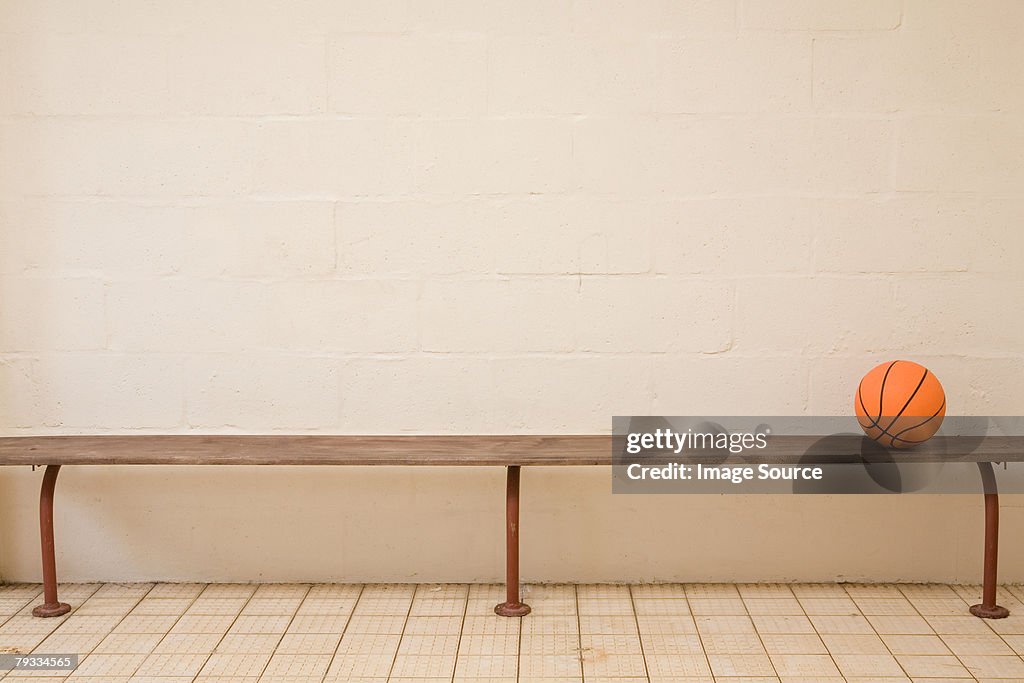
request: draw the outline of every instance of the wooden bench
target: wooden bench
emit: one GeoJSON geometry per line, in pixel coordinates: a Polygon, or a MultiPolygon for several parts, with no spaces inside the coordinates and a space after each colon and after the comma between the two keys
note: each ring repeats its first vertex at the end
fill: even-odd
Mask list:
{"type": "MultiPolygon", "coordinates": [[[[44,602],[32,611],[39,618],[66,614],[71,607],[58,601],[53,521],[54,488],[60,468],[66,465],[238,465],[481,466],[506,467],[506,600],[494,608],[501,616],[525,616],[531,608],[522,602],[519,589],[519,509],[520,469],[525,466],[576,466],[611,465],[613,449],[623,445],[611,436],[588,435],[564,436],[285,436],[112,435],[105,436],[0,437],[0,465],[46,466],[40,494],[40,521],[44,602]]],[[[981,618],[1003,618],[1009,612],[996,604],[999,506],[992,463],[1024,461],[1024,437],[986,437],[974,444],[970,454],[955,459],[978,463],[984,484],[985,522],[983,601],[969,610],[981,618]]],[[[758,462],[791,463],[820,437],[800,436],[772,436],[768,448],[758,454],[758,462]]],[[[951,437],[937,437],[919,448],[892,453],[897,462],[929,462],[945,457],[951,437]]],[[[832,449],[817,460],[801,457],[801,462],[860,462],[859,440],[851,439],[847,448],[832,449]]],[[[684,455],[676,459],[700,463],[703,458],[684,455]]]]}

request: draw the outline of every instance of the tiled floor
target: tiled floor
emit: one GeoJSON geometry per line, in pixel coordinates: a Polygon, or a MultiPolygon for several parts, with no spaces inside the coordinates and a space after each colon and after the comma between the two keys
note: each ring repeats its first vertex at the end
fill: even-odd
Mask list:
{"type": "Polygon", "coordinates": [[[68,617],[40,620],[29,615],[41,592],[37,585],[0,585],[0,652],[79,653],[83,658],[74,673],[54,677],[52,672],[0,672],[3,683],[127,683],[298,683],[443,681],[569,683],[626,683],[771,682],[1024,681],[1024,586],[1002,587],[999,600],[1014,613],[1006,620],[984,621],[967,615],[967,604],[978,601],[979,587],[935,585],[781,585],[777,584],[543,585],[526,587],[525,594],[535,613],[520,620],[495,616],[491,609],[502,597],[502,587],[490,585],[396,585],[81,584],[62,586],[61,597],[75,608],[68,617]]]}

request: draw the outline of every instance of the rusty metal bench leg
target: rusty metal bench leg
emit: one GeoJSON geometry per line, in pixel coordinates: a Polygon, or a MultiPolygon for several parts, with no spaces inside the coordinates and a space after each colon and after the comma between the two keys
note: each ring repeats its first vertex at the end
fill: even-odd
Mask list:
{"type": "Polygon", "coordinates": [[[519,508],[520,466],[507,466],[506,510],[506,601],[497,605],[494,610],[497,615],[508,617],[521,617],[530,613],[531,607],[521,602],[519,592],[519,508]]]}
{"type": "Polygon", "coordinates": [[[53,520],[53,503],[55,486],[60,465],[48,465],[45,471],[40,496],[40,529],[42,552],[42,568],[44,588],[44,604],[37,606],[33,609],[33,615],[39,617],[55,617],[68,613],[71,609],[69,605],[58,601],[53,520]]]}
{"type": "Polygon", "coordinates": [[[970,613],[980,618],[995,619],[1006,618],[1009,614],[1009,610],[996,604],[998,553],[999,515],[998,493],[992,463],[979,463],[984,490],[985,520],[984,569],[983,584],[983,602],[970,607],[970,613]]]}

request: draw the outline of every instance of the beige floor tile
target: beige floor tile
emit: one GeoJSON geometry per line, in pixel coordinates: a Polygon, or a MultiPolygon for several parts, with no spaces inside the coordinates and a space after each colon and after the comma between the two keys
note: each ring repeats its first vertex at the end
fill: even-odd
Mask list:
{"type": "Polygon", "coordinates": [[[641,677],[646,675],[646,671],[644,657],[640,654],[613,654],[584,651],[582,661],[584,676],[588,680],[593,677],[602,678],[641,677]]]}
{"type": "Polygon", "coordinates": [[[402,637],[398,653],[402,655],[437,655],[454,656],[458,653],[460,634],[418,635],[407,634],[402,637]]]}
{"type": "Polygon", "coordinates": [[[934,633],[931,627],[923,617],[914,615],[873,615],[866,618],[877,633],[882,634],[915,635],[926,635],[934,633]]]}
{"type": "Polygon", "coordinates": [[[832,654],[832,658],[844,677],[902,677],[904,673],[895,658],[890,655],[832,654]]]}
{"type": "Polygon", "coordinates": [[[580,597],[577,601],[578,611],[580,615],[592,616],[616,616],[623,615],[632,616],[634,612],[632,602],[627,595],[625,598],[586,598],[580,597]]]}
{"type": "Polygon", "coordinates": [[[277,653],[270,659],[262,676],[287,677],[302,677],[323,676],[327,672],[333,658],[332,654],[289,654],[277,653]]]}
{"type": "Polygon", "coordinates": [[[1002,636],[1003,640],[1010,646],[1017,655],[1024,655],[1024,635],[1015,635],[1007,634],[1002,636]]]}
{"type": "Polygon", "coordinates": [[[635,599],[633,602],[636,615],[663,615],[670,616],[681,615],[686,616],[691,614],[689,602],[685,599],[674,598],[654,599],[648,599],[635,599]]]}
{"type": "Polygon", "coordinates": [[[115,676],[132,676],[146,658],[147,654],[93,654],[82,661],[74,672],[74,676],[94,676],[98,677],[115,676]]]}
{"type": "Polygon", "coordinates": [[[1015,654],[1003,638],[993,633],[985,635],[945,635],[941,637],[953,654],[958,655],[1011,655],[1015,654]]]}
{"type": "Polygon", "coordinates": [[[703,633],[700,637],[706,654],[756,654],[760,655],[765,653],[760,637],[754,633],[703,633]]]}
{"type": "Polygon", "coordinates": [[[349,598],[322,598],[318,597],[313,599],[308,598],[302,602],[297,611],[297,615],[329,615],[333,616],[342,615],[348,615],[352,613],[356,604],[357,599],[353,597],[349,598]]]}
{"type": "Polygon", "coordinates": [[[193,599],[198,597],[206,587],[206,584],[192,583],[158,583],[145,596],[152,598],[186,598],[193,599]]]}
{"type": "Polygon", "coordinates": [[[862,616],[815,615],[809,618],[818,634],[873,634],[875,630],[866,618],[862,616]]]}
{"type": "MultiPolygon", "coordinates": [[[[458,653],[459,657],[466,656],[495,655],[516,655],[520,650],[520,636],[516,635],[492,636],[482,636],[463,633],[460,640],[458,653]]],[[[523,641],[528,644],[523,648],[523,652],[532,652],[528,649],[530,645],[529,636],[523,636],[523,641]]],[[[558,636],[541,638],[546,641],[558,636]]],[[[534,654],[543,654],[541,651],[534,654]]]]}
{"type": "Polygon", "coordinates": [[[681,584],[641,584],[631,586],[631,594],[635,600],[644,599],[686,599],[685,585],[681,584]]]}
{"type": "Polygon", "coordinates": [[[319,598],[330,599],[354,599],[359,597],[363,590],[363,584],[356,584],[335,583],[331,584],[315,584],[310,587],[306,595],[306,601],[319,598]]]}
{"type": "Polygon", "coordinates": [[[215,653],[210,655],[199,673],[206,676],[240,676],[244,677],[259,676],[270,659],[271,654],[237,654],[215,653]]]}
{"type": "Polygon", "coordinates": [[[940,635],[987,635],[992,633],[991,623],[998,620],[982,620],[972,616],[929,616],[924,618],[934,632],[940,635]]]}
{"type": "Polygon", "coordinates": [[[218,584],[210,584],[205,587],[201,594],[202,597],[238,597],[249,598],[255,593],[257,586],[253,584],[230,584],[220,583],[218,584]]]}
{"type": "Polygon", "coordinates": [[[296,613],[303,601],[303,597],[261,597],[255,596],[247,602],[241,612],[242,616],[290,616],[296,613]]]}
{"type": "Polygon", "coordinates": [[[412,616],[454,616],[461,617],[466,613],[468,601],[466,597],[450,597],[424,600],[418,599],[413,602],[409,614],[412,616]]]}
{"type": "Polygon", "coordinates": [[[236,597],[201,597],[191,602],[191,603],[186,609],[185,614],[190,615],[211,615],[220,616],[229,615],[234,616],[239,614],[248,602],[248,598],[236,597]]]}
{"type": "Polygon", "coordinates": [[[822,634],[821,638],[830,653],[846,654],[883,655],[889,654],[889,650],[879,636],[874,634],[822,634]]]}
{"type": "Polygon", "coordinates": [[[1002,635],[1024,635],[1024,606],[1016,608],[1009,607],[1012,611],[1011,616],[1007,618],[1003,619],[986,620],[988,625],[993,631],[1002,635]]]}
{"type": "Polygon", "coordinates": [[[943,615],[966,615],[970,606],[958,596],[945,598],[920,598],[912,600],[912,604],[919,613],[926,616],[943,615]]]}
{"type": "Polygon", "coordinates": [[[349,620],[344,632],[349,633],[380,634],[401,634],[406,624],[406,616],[352,616],[349,620]]]}
{"type": "MultiPolygon", "coordinates": [[[[236,617],[229,615],[182,615],[171,628],[171,633],[225,633],[233,624],[236,617]]],[[[150,618],[155,620],[164,619],[174,621],[174,617],[167,617],[155,616],[150,618]]]]}
{"type": "Polygon", "coordinates": [[[623,599],[628,600],[630,596],[630,591],[628,586],[619,584],[577,584],[574,589],[579,600],[598,599],[623,599]]]}
{"type": "Polygon", "coordinates": [[[1017,656],[964,655],[958,658],[971,674],[977,678],[1009,678],[1024,679],[1024,660],[1017,656]]]}
{"type": "Polygon", "coordinates": [[[947,655],[952,653],[938,635],[882,635],[881,637],[890,651],[895,655],[947,655]]]}
{"type": "Polygon", "coordinates": [[[843,598],[848,596],[845,587],[839,584],[812,583],[814,584],[793,584],[790,588],[796,597],[801,599],[810,598],[843,598]]]}
{"type": "Polygon", "coordinates": [[[817,615],[858,615],[860,612],[857,606],[851,598],[843,596],[844,597],[803,597],[799,598],[799,603],[803,608],[805,613],[810,616],[817,615]]]}
{"type": "Polygon", "coordinates": [[[739,596],[731,597],[704,597],[689,597],[688,600],[691,612],[696,616],[708,615],[713,616],[744,615],[748,614],[746,604],[739,596]]]}
{"type": "Polygon", "coordinates": [[[190,608],[194,601],[187,598],[153,598],[147,597],[137,603],[130,612],[135,615],[179,615],[183,614],[190,608]]]}
{"type": "Polygon", "coordinates": [[[370,654],[363,653],[359,654],[347,654],[335,656],[329,668],[326,680],[336,679],[346,681],[350,681],[362,678],[387,678],[391,670],[395,658],[391,655],[370,654]]]}
{"type": "Polygon", "coordinates": [[[193,676],[198,674],[209,657],[204,654],[177,654],[153,654],[146,657],[136,672],[137,676],[156,676],[160,677],[179,676],[193,676]]]}
{"type": "Polygon", "coordinates": [[[815,680],[819,680],[823,677],[836,677],[840,675],[832,658],[828,655],[818,654],[777,654],[769,657],[777,673],[781,676],[797,678],[801,677],[815,680]]]}
{"type": "Polygon", "coordinates": [[[91,615],[108,616],[115,615],[124,616],[133,610],[139,602],[139,598],[135,597],[96,597],[95,595],[83,603],[74,611],[78,616],[91,615]]]}
{"type": "Polygon", "coordinates": [[[253,595],[254,599],[273,598],[303,598],[309,591],[312,585],[300,583],[268,583],[266,584],[259,584],[253,595]]]}
{"type": "Polygon", "coordinates": [[[957,658],[950,655],[897,655],[897,661],[906,673],[912,677],[961,677],[970,675],[957,658]]]}
{"type": "Polygon", "coordinates": [[[53,633],[61,635],[107,633],[117,625],[124,616],[118,615],[80,615],[73,613],[53,633]]]}
{"type": "Polygon", "coordinates": [[[579,656],[581,649],[580,636],[576,634],[523,634],[518,644],[519,652],[524,655],[538,656],[561,655],[579,656]]]}
{"type": "Polygon", "coordinates": [[[469,588],[468,584],[453,583],[443,583],[441,584],[420,584],[416,586],[415,597],[416,600],[454,599],[465,601],[469,595],[469,588]]]}
{"type": "Polygon", "coordinates": [[[113,629],[113,633],[166,633],[176,625],[178,618],[170,615],[128,615],[113,629]]]}
{"type": "MultiPolygon", "coordinates": [[[[581,633],[604,634],[618,635],[623,634],[633,634],[637,632],[638,626],[638,620],[635,615],[581,615],[578,619],[578,628],[581,633]]],[[[572,623],[577,620],[569,619],[569,628],[574,631],[577,627],[572,623]]],[[[530,624],[526,623],[523,628],[529,628],[530,624]]],[[[529,622],[530,618],[524,621],[529,622]]]]}
{"type": "Polygon", "coordinates": [[[950,586],[942,584],[898,584],[900,591],[907,597],[912,600],[919,598],[934,598],[953,597],[957,594],[950,586]]]}
{"type": "Polygon", "coordinates": [[[477,680],[483,678],[510,678],[514,681],[518,667],[518,655],[482,655],[476,656],[468,655],[458,657],[455,672],[455,678],[473,679],[477,680]]]}
{"type": "Polygon", "coordinates": [[[871,616],[878,615],[885,615],[889,616],[900,615],[917,615],[918,613],[911,602],[901,595],[897,597],[869,598],[854,597],[854,602],[862,614],[871,616]]]}
{"type": "Polygon", "coordinates": [[[780,634],[760,633],[759,636],[766,651],[770,655],[814,655],[827,654],[828,650],[821,639],[817,634],[780,634]]]}
{"type": "Polygon", "coordinates": [[[767,654],[709,654],[708,658],[713,674],[716,678],[723,677],[750,676],[771,676],[776,673],[767,654]]]}
{"type": "Polygon", "coordinates": [[[455,656],[405,655],[400,654],[395,657],[391,677],[396,678],[421,677],[430,678],[446,677],[450,679],[454,675],[455,663],[455,656]]]}
{"type": "Polygon", "coordinates": [[[678,616],[637,615],[636,622],[641,634],[693,634],[697,633],[696,623],[692,617],[678,616]]]}
{"type": "MultiPolygon", "coordinates": [[[[816,633],[815,627],[807,616],[787,615],[780,616],[774,615],[756,615],[751,618],[758,633],[782,634],[812,634],[816,633]]],[[[826,617],[819,617],[819,619],[826,619],[826,617]]]]}
{"type": "Polygon", "coordinates": [[[153,651],[165,636],[161,634],[141,634],[111,633],[104,638],[94,650],[95,654],[148,654],[153,651]]]}
{"type": "Polygon", "coordinates": [[[30,616],[15,616],[6,621],[0,628],[0,638],[16,635],[37,634],[47,634],[51,633],[67,619],[65,618],[59,618],[41,619],[30,616]]]}
{"type": "Polygon", "coordinates": [[[644,634],[642,638],[643,651],[647,655],[701,654],[703,650],[701,638],[695,634],[644,634]]]}
{"type": "Polygon", "coordinates": [[[720,616],[699,616],[693,617],[699,633],[703,634],[708,633],[756,633],[754,624],[749,616],[733,615],[724,615],[720,616]]]}
{"type": "MultiPolygon", "coordinates": [[[[535,614],[550,615],[576,615],[578,611],[575,598],[550,597],[531,597],[522,598],[524,602],[530,606],[535,614]]],[[[483,600],[483,599],[470,600],[467,606],[467,614],[486,615],[493,613],[494,606],[499,602],[504,602],[504,597],[496,600],[492,599],[483,600]]]]}
{"type": "Polygon", "coordinates": [[[331,634],[308,634],[286,633],[277,646],[275,652],[282,654],[334,654],[341,638],[341,633],[331,634]]]}
{"type": "Polygon", "coordinates": [[[904,598],[903,594],[897,585],[889,584],[877,584],[849,583],[842,586],[851,597],[855,598],[904,598]]]}
{"type": "MultiPolygon", "coordinates": [[[[282,634],[287,630],[292,622],[292,617],[288,616],[282,616],[263,615],[259,616],[238,616],[231,626],[231,632],[238,633],[278,633],[282,634]]],[[[307,631],[297,631],[300,632],[309,632],[307,631]]]]}
{"type": "Polygon", "coordinates": [[[103,633],[97,634],[74,634],[62,635],[54,634],[47,637],[32,650],[37,653],[75,653],[82,655],[90,653],[105,638],[103,633]]]}
{"type": "Polygon", "coordinates": [[[418,616],[410,617],[409,624],[406,628],[406,633],[421,633],[416,629],[423,629],[422,633],[471,633],[483,636],[505,636],[515,633],[519,633],[520,620],[516,618],[507,618],[493,613],[485,615],[468,614],[464,621],[462,616],[418,616]]]}
{"type": "Polygon", "coordinates": [[[450,635],[465,632],[481,634],[501,634],[513,632],[517,632],[519,621],[514,619],[508,620],[495,615],[486,617],[469,617],[449,616],[417,616],[408,618],[403,632],[412,635],[450,635]]]}
{"type": "Polygon", "coordinates": [[[686,583],[684,586],[687,598],[733,598],[739,596],[739,590],[736,584],[722,583],[686,583]]]}
{"type": "Polygon", "coordinates": [[[607,653],[624,654],[638,654],[642,653],[640,637],[636,634],[581,634],[580,639],[580,647],[586,652],[596,655],[607,653]]]}
{"type": "Polygon", "coordinates": [[[374,654],[385,654],[391,657],[397,652],[402,636],[398,634],[369,634],[346,632],[339,642],[336,651],[338,655],[374,654]]]}
{"type": "Polygon", "coordinates": [[[801,615],[805,614],[803,608],[798,600],[793,597],[744,597],[744,601],[747,611],[751,615],[801,615]]]}
{"type": "Polygon", "coordinates": [[[749,598],[793,598],[794,596],[790,584],[778,583],[742,583],[740,584],[735,584],[736,589],[744,599],[749,598]]]}
{"type": "MultiPolygon", "coordinates": [[[[288,633],[341,633],[349,627],[352,618],[346,615],[307,614],[305,615],[296,615],[292,617],[259,617],[263,619],[276,620],[273,624],[284,625],[288,633]]],[[[240,621],[246,617],[239,617],[240,621]]]]}
{"type": "MultiPolygon", "coordinates": [[[[216,653],[225,655],[242,654],[252,655],[259,654],[271,654],[281,637],[276,634],[248,634],[228,633],[214,643],[216,653]]],[[[208,641],[204,641],[204,645],[208,648],[208,641]]],[[[199,634],[208,636],[211,634],[199,634]]]]}
{"type": "Polygon", "coordinates": [[[521,678],[540,678],[571,677],[579,674],[582,670],[579,655],[519,655],[519,670],[521,678]]]}

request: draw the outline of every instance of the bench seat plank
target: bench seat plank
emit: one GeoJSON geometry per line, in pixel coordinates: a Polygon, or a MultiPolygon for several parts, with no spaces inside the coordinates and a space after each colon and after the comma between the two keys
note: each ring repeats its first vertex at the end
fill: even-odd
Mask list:
{"type": "MultiPolygon", "coordinates": [[[[395,436],[324,435],[98,435],[94,436],[56,436],[0,437],[0,465],[103,465],[120,464],[153,465],[443,465],[460,466],[611,465],[613,437],[606,435],[417,435],[395,436]]],[[[937,437],[914,449],[886,453],[895,462],[925,462],[948,460],[967,462],[1018,462],[1024,460],[1024,436],[994,436],[981,438],[968,455],[946,455],[968,442],[964,437],[937,437]]],[[[766,449],[749,452],[750,461],[772,463],[794,463],[820,436],[771,436],[766,449]]],[[[802,459],[806,463],[849,462],[859,459],[862,438],[853,436],[833,439],[828,452],[802,459]]],[[[685,453],[667,458],[680,461],[710,463],[718,462],[713,454],[685,453]]]]}

